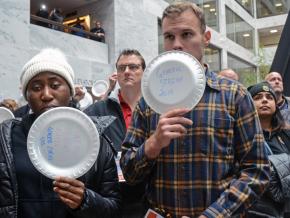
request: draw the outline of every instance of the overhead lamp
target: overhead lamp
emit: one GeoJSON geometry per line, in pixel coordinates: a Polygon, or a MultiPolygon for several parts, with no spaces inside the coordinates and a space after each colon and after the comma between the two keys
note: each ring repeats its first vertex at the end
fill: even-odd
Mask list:
{"type": "Polygon", "coordinates": [[[41,8],[42,10],[46,10],[46,5],[45,4],[41,4],[41,8]]]}
{"type": "Polygon", "coordinates": [[[275,6],[277,7],[281,7],[282,5],[282,3],[276,3],[275,6]]]}
{"type": "Polygon", "coordinates": [[[244,35],[243,33],[243,37],[250,37],[250,34],[249,33],[245,33],[244,35]]]}
{"type": "Polygon", "coordinates": [[[211,7],[210,6],[210,4],[206,4],[202,7],[207,8],[211,7]]]}
{"type": "Polygon", "coordinates": [[[210,11],[211,12],[215,12],[217,10],[215,8],[211,8],[210,11]]]}
{"type": "Polygon", "coordinates": [[[270,30],[270,33],[277,33],[279,31],[277,29],[274,29],[270,30]]]}

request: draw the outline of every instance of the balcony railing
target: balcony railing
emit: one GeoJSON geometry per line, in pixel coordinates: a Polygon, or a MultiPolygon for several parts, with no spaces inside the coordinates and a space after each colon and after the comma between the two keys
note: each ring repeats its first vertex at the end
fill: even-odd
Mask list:
{"type": "Polygon", "coordinates": [[[99,41],[97,40],[96,40],[96,36],[95,34],[85,30],[79,28],[73,27],[57,22],[44,18],[34,15],[30,15],[31,23],[34,24],[42,26],[56,30],[68,33],[82,37],[94,40],[99,41]],[[81,36],[77,34],[80,33],[81,35],[81,36]]]}

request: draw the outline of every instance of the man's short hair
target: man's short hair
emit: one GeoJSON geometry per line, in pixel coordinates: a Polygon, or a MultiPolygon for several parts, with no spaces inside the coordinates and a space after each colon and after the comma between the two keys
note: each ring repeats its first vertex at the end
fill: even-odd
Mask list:
{"type": "Polygon", "coordinates": [[[270,75],[274,74],[272,73],[278,73],[276,74],[280,75],[281,79],[282,77],[282,82],[283,80],[282,76],[279,72],[275,71],[271,71],[273,72],[269,72],[268,75],[267,73],[264,79],[267,80],[269,79],[270,75]]]}
{"type": "Polygon", "coordinates": [[[204,14],[201,8],[200,8],[195,4],[191,2],[177,2],[170,4],[164,11],[162,17],[162,22],[166,17],[173,18],[179,16],[180,14],[189,9],[192,10],[195,15],[196,15],[200,22],[201,28],[202,33],[204,33],[206,29],[206,25],[205,18],[204,14]]]}
{"type": "Polygon", "coordinates": [[[218,75],[220,75],[224,77],[232,79],[237,81],[239,80],[239,76],[234,70],[230,68],[225,68],[227,69],[224,69],[219,72],[218,71],[218,75]]]}
{"type": "Polygon", "coordinates": [[[119,55],[117,60],[116,62],[116,66],[117,68],[117,64],[121,56],[129,56],[134,55],[138,57],[139,57],[140,61],[141,59],[141,64],[143,71],[146,67],[145,61],[143,57],[138,50],[132,49],[124,49],[119,55]]]}

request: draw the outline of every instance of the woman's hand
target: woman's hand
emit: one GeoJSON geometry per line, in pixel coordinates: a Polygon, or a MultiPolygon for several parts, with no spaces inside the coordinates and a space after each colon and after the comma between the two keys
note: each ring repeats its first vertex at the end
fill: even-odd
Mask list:
{"type": "Polygon", "coordinates": [[[72,209],[75,209],[81,206],[81,204],[84,198],[85,184],[78,180],[65,177],[57,177],[53,183],[54,187],[53,189],[58,195],[62,202],[63,202],[72,209]]]}

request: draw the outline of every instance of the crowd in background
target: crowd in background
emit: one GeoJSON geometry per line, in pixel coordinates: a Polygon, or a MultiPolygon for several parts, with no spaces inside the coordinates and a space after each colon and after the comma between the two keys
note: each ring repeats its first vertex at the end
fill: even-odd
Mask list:
{"type": "MultiPolygon", "coordinates": [[[[77,17],[75,22],[73,22],[70,26],[74,28],[75,29],[66,30],[69,32],[74,35],[91,39],[100,42],[105,43],[105,32],[101,25],[101,21],[96,21],[94,22],[95,26],[93,28],[89,29],[89,28],[84,21],[84,19],[79,19],[81,18],[77,17]],[[88,32],[92,33],[90,34],[86,33],[88,32]]],[[[64,31],[66,27],[63,24],[65,18],[61,9],[59,8],[54,8],[49,13],[46,7],[47,6],[43,6],[34,14],[38,17],[55,22],[52,24],[46,21],[40,20],[35,21],[31,22],[34,23],[40,26],[47,27],[56,30],[60,31],[64,31]]]]}

